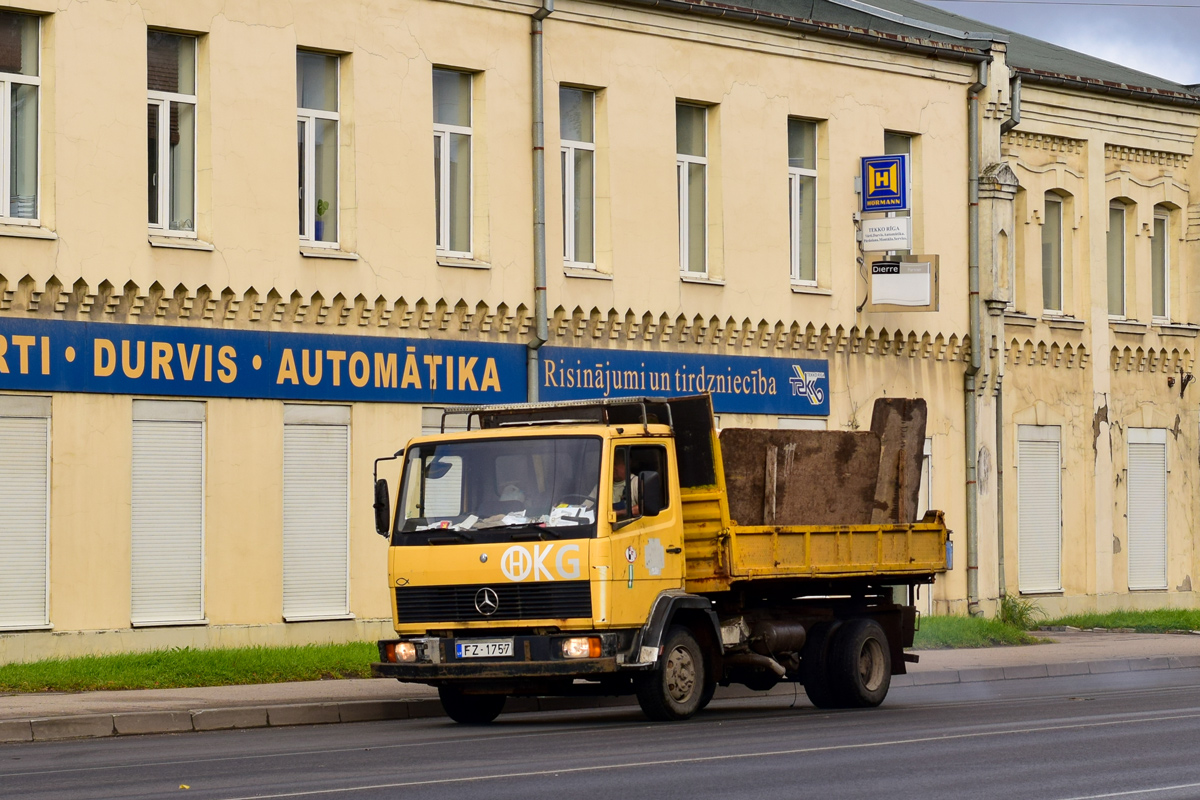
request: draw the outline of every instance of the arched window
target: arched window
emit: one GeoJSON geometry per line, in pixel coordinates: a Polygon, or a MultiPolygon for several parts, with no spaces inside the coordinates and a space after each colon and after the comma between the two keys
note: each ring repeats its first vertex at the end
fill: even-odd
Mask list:
{"type": "Polygon", "coordinates": [[[1063,302],[1063,198],[1055,192],[1047,192],[1045,198],[1041,239],[1042,255],[1041,260],[1043,309],[1047,312],[1062,314],[1064,309],[1063,302]]]}
{"type": "Polygon", "coordinates": [[[1170,227],[1170,208],[1159,204],[1154,210],[1154,218],[1151,242],[1152,290],[1152,314],[1155,319],[1166,320],[1171,317],[1170,300],[1170,281],[1171,257],[1169,237],[1170,227]]]}
{"type": "Polygon", "coordinates": [[[1112,200],[1110,204],[1107,234],[1107,267],[1108,311],[1110,317],[1121,318],[1126,317],[1126,225],[1127,211],[1132,209],[1120,200],[1112,200]]]}

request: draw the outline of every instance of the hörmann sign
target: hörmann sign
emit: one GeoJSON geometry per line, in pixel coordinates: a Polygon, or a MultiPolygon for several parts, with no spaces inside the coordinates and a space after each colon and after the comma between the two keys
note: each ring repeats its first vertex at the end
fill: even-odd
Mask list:
{"type": "Polygon", "coordinates": [[[524,402],[526,391],[526,351],[523,345],[440,340],[320,334],[302,334],[216,329],[0,318],[0,390],[41,391],[325,401],[472,403],[524,402]]]}
{"type": "Polygon", "coordinates": [[[544,401],[563,401],[606,397],[669,396],[709,392],[716,412],[808,416],[829,416],[829,387],[828,362],[824,360],[687,354],[671,352],[628,351],[546,346],[541,349],[540,399],[544,401]]]}
{"type": "Polygon", "coordinates": [[[908,174],[908,155],[889,155],[885,156],[862,157],[861,162],[862,202],[861,211],[866,212],[902,211],[909,209],[908,174]]]}

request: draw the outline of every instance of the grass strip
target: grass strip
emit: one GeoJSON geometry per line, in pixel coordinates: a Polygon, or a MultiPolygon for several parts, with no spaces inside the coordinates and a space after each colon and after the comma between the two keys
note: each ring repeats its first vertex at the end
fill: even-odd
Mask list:
{"type": "Polygon", "coordinates": [[[1030,635],[1020,628],[992,619],[952,616],[921,616],[920,629],[916,633],[913,647],[919,649],[940,649],[988,647],[1004,645],[1021,645],[1042,643],[1044,640],[1030,635]]]}
{"type": "Polygon", "coordinates": [[[1161,633],[1180,630],[1200,630],[1200,610],[1192,609],[1165,609],[1139,610],[1124,609],[1111,612],[1076,614],[1039,622],[1044,626],[1071,626],[1079,628],[1127,628],[1146,633],[1161,633]]]}
{"type": "Polygon", "coordinates": [[[70,692],[102,690],[173,688],[270,683],[312,680],[369,677],[369,663],[379,659],[375,643],[358,642],[346,644],[313,645],[278,648],[259,647],[201,650],[186,648],[0,665],[0,692],[70,692]]]}

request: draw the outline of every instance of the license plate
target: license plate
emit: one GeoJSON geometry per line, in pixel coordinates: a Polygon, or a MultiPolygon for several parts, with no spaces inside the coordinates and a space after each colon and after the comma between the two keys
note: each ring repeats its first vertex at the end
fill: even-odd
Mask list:
{"type": "Polygon", "coordinates": [[[478,658],[511,657],[513,653],[513,640],[480,641],[456,642],[456,654],[458,658],[478,658]]]}

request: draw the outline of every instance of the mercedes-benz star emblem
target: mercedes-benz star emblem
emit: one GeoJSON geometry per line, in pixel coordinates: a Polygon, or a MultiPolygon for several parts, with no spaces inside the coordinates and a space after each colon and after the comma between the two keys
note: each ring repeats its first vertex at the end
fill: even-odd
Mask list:
{"type": "Polygon", "coordinates": [[[475,596],[475,608],[482,616],[489,616],[495,613],[498,609],[498,595],[494,590],[488,587],[479,589],[475,596]]]}

